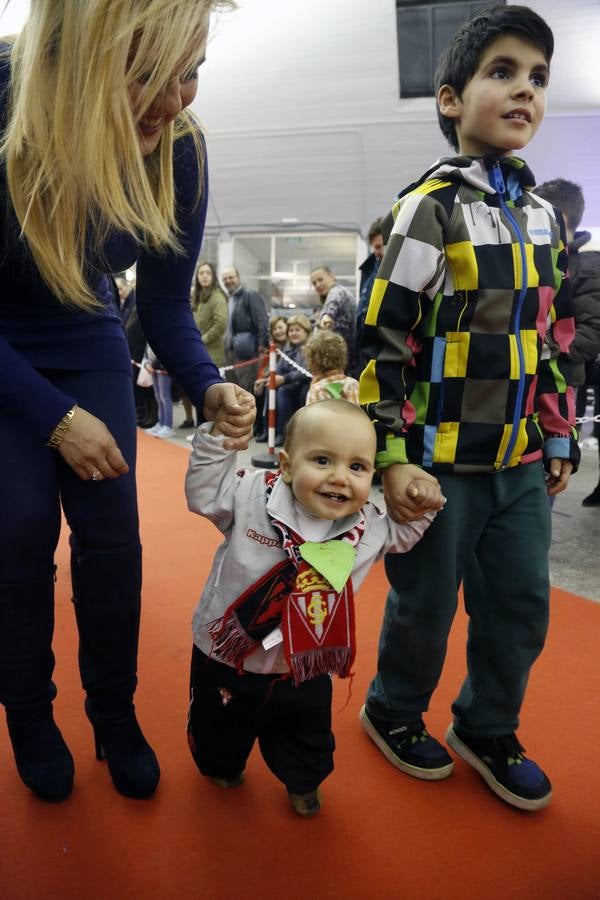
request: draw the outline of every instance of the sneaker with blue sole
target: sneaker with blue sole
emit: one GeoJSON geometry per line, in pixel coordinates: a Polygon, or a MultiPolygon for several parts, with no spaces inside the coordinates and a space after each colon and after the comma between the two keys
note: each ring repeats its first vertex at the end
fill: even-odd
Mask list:
{"type": "Polygon", "coordinates": [[[500,737],[486,738],[469,738],[460,733],[455,726],[450,726],[446,734],[448,745],[466,762],[480,774],[490,789],[505,802],[517,808],[528,811],[535,811],[543,808],[549,804],[552,794],[552,786],[547,776],[535,762],[525,757],[525,751],[514,733],[500,737]]]}
{"type": "Polygon", "coordinates": [[[424,780],[440,780],[446,778],[452,773],[454,762],[440,742],[427,733],[422,718],[414,721],[394,724],[373,717],[363,705],[359,717],[366,732],[387,759],[397,768],[410,776],[424,780]]]}

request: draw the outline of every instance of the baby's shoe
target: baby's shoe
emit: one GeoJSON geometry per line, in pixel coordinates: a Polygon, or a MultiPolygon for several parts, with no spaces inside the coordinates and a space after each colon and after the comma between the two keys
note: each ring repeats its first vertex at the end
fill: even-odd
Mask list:
{"type": "Polygon", "coordinates": [[[245,778],[244,771],[229,776],[208,776],[210,781],[217,786],[224,788],[231,788],[239,786],[244,782],[245,778]]]}
{"type": "Polygon", "coordinates": [[[297,794],[293,793],[288,790],[288,795],[291,803],[296,813],[304,817],[310,817],[315,815],[321,810],[322,804],[322,795],[319,787],[315,790],[304,794],[297,794]]]}

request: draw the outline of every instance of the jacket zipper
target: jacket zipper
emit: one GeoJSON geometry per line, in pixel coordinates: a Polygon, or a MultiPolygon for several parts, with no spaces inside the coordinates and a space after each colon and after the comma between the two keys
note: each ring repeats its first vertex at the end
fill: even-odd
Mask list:
{"type": "Polygon", "coordinates": [[[499,161],[495,161],[492,171],[494,186],[498,194],[501,208],[515,231],[519,244],[522,268],[522,282],[517,301],[515,316],[515,335],[519,361],[519,379],[511,434],[508,445],[501,463],[500,468],[506,468],[516,442],[525,386],[525,363],[520,331],[521,315],[527,288],[528,278],[527,262],[524,242],[522,233],[518,223],[504,200],[504,196],[506,188],[499,161]]]}

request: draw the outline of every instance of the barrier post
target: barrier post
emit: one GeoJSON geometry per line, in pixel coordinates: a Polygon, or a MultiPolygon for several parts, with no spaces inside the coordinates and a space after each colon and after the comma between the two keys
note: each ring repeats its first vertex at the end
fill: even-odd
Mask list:
{"type": "Polygon", "coordinates": [[[257,467],[262,468],[278,468],[279,462],[278,457],[275,452],[276,422],[276,364],[277,360],[276,347],[274,342],[270,342],[269,349],[268,403],[267,424],[267,433],[268,437],[267,446],[267,454],[258,455],[252,458],[252,464],[257,467]]]}

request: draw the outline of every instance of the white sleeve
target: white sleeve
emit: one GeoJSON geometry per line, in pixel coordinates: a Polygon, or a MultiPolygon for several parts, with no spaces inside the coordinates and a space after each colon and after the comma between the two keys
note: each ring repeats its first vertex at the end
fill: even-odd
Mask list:
{"type": "Polygon", "coordinates": [[[381,554],[388,553],[404,553],[409,551],[421,538],[437,514],[436,511],[429,511],[424,513],[422,517],[413,521],[405,523],[396,523],[388,514],[387,518],[388,526],[388,537],[381,554]]]}
{"type": "Polygon", "coordinates": [[[235,493],[240,480],[236,473],[237,455],[235,451],[225,449],[223,445],[224,436],[213,436],[209,433],[212,423],[207,421],[198,428],[193,438],[191,455],[185,481],[185,492],[189,509],[213,522],[223,534],[231,528],[233,520],[235,493]]]}

